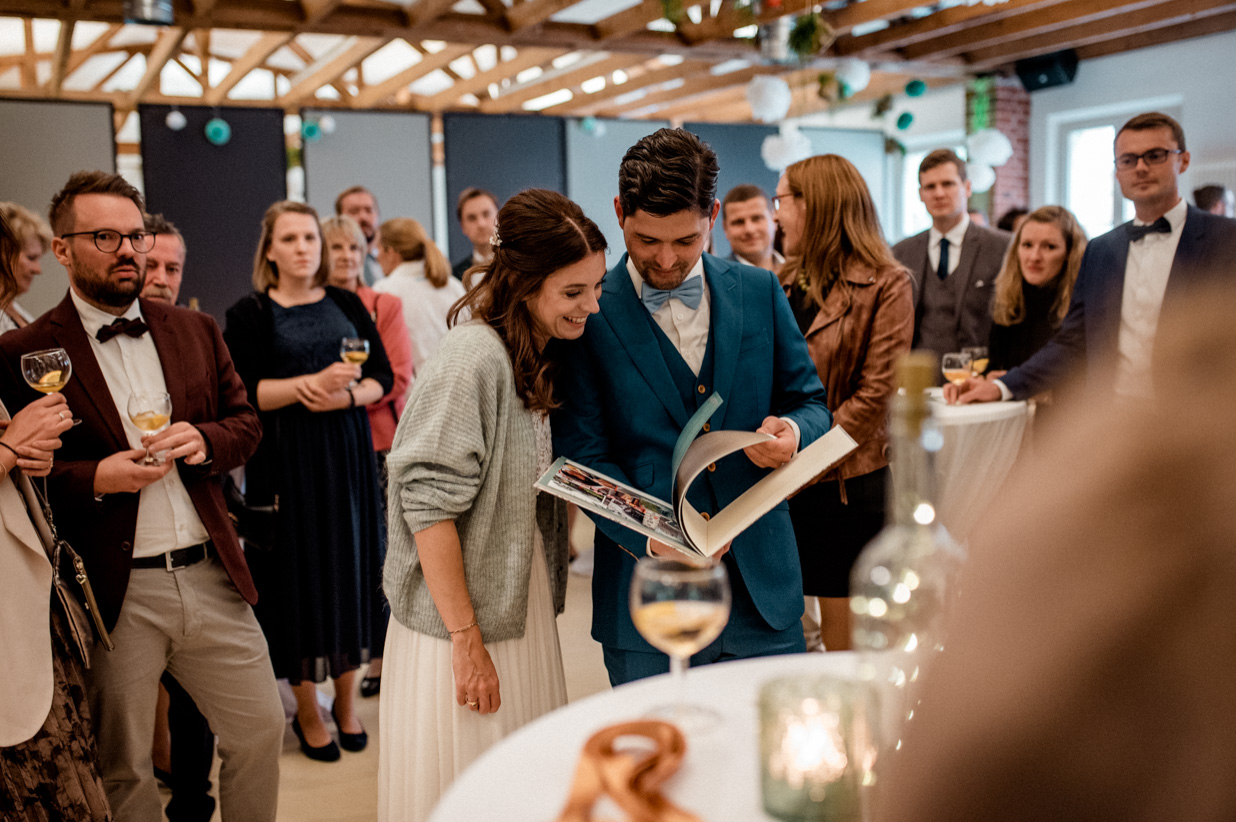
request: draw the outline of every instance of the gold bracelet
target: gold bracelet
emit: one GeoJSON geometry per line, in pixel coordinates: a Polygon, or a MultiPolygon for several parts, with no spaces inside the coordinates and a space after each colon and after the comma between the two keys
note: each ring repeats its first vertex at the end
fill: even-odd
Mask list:
{"type": "Polygon", "coordinates": [[[479,627],[477,622],[474,620],[466,625],[458,629],[454,630],[449,630],[448,633],[450,635],[454,635],[468,630],[473,627],[479,627]]]}

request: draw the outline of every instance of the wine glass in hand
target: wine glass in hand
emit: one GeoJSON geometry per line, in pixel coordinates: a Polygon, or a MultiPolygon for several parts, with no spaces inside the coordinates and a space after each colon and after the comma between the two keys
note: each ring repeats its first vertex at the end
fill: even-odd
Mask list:
{"type": "Polygon", "coordinates": [[[983,346],[972,346],[962,348],[962,353],[971,355],[971,375],[976,377],[981,376],[986,372],[989,365],[989,356],[987,347],[983,346]]]}
{"type": "MultiPolygon", "coordinates": [[[[45,394],[60,392],[67,385],[72,373],[72,364],[67,352],[62,348],[54,348],[23,354],[20,361],[23,378],[35,390],[45,394]]],[[[73,425],[80,425],[81,419],[73,419],[73,425]]]]}
{"type": "MultiPolygon", "coordinates": [[[[147,434],[153,434],[161,431],[168,427],[172,410],[171,397],[165,392],[139,392],[130,395],[127,404],[127,414],[134,425],[147,434]]],[[[146,465],[160,465],[164,461],[156,454],[152,454],[147,447],[145,459],[141,462],[146,465]]]]}
{"type": "Polygon", "coordinates": [[[693,565],[671,559],[646,558],[639,561],[632,576],[630,606],[633,622],[640,634],[653,646],[669,655],[671,674],[677,682],[679,698],[676,704],[656,709],[651,712],[675,722],[685,731],[705,731],[719,723],[721,717],[714,711],[685,701],[685,676],[690,656],[704,649],[719,636],[730,617],[731,593],[725,566],[720,562],[704,567],[693,565]]]}
{"type": "Polygon", "coordinates": [[[960,385],[971,377],[971,368],[972,358],[970,354],[966,353],[953,352],[944,354],[941,360],[942,371],[944,378],[955,385],[960,385]]]}
{"type": "Polygon", "coordinates": [[[360,338],[346,337],[341,339],[340,354],[342,361],[360,366],[368,360],[370,347],[368,339],[360,338]]]}

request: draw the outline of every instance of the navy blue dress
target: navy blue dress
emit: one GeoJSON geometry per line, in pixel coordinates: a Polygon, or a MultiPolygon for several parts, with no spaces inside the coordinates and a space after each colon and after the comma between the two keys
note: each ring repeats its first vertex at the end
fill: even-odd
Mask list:
{"type": "MultiPolygon", "coordinates": [[[[279,526],[275,549],[268,554],[249,553],[260,595],[256,611],[265,632],[276,676],[295,683],[335,678],[382,654],[386,628],[380,587],[385,538],[379,483],[367,413],[363,408],[313,413],[298,403],[269,413],[265,438],[274,437],[274,467],[279,478],[279,526]]],[[[277,364],[270,378],[289,378],[316,372],[340,360],[340,339],[362,335],[333,299],[323,299],[313,304],[285,307],[272,303],[274,326],[272,361],[277,364]]]]}

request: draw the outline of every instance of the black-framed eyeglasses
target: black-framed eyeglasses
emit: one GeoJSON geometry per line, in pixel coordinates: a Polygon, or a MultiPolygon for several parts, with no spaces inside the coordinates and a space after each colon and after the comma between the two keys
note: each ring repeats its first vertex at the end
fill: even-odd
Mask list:
{"type": "Polygon", "coordinates": [[[1135,168],[1140,160],[1144,160],[1148,166],[1164,164],[1171,155],[1184,153],[1181,149],[1170,150],[1165,148],[1155,148],[1139,154],[1129,153],[1116,156],[1115,163],[1118,169],[1127,170],[1135,168]]]}
{"type": "Polygon", "coordinates": [[[780,210],[780,206],[783,199],[788,198],[793,198],[801,196],[800,194],[791,192],[791,193],[783,195],[774,195],[771,199],[772,208],[775,212],[780,210]]]}
{"type": "Polygon", "coordinates": [[[110,229],[105,229],[91,232],[73,232],[60,235],[62,239],[77,236],[91,236],[97,249],[104,253],[114,253],[120,248],[124,239],[127,237],[134,252],[145,253],[153,248],[157,232],[151,232],[143,231],[126,234],[110,229]]]}

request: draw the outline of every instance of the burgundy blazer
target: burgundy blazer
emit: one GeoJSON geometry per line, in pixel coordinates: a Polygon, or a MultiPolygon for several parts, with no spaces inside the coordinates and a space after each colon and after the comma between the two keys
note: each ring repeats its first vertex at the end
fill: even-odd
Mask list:
{"type": "MultiPolygon", "coordinates": [[[[12,414],[39,396],[21,377],[20,360],[22,353],[57,347],[64,348],[72,361],[72,377],[63,392],[80,425],[65,432],[47,485],[59,533],[82,555],[104,619],[109,628],[116,623],[126,591],[131,567],[139,493],[110,493],[97,502],[92,488],[97,465],[101,459],[130,447],[117,410],[73,302],[67,294],[60,304],[27,326],[0,336],[0,395],[12,414]]],[[[235,587],[251,605],[258,596],[223,500],[221,476],[246,462],[261,440],[261,427],[215,321],[210,315],[141,299],[141,310],[157,348],[173,408],[172,422],[186,421],[199,428],[208,446],[208,463],[199,466],[177,465],[182,481],[235,587]]]]}

